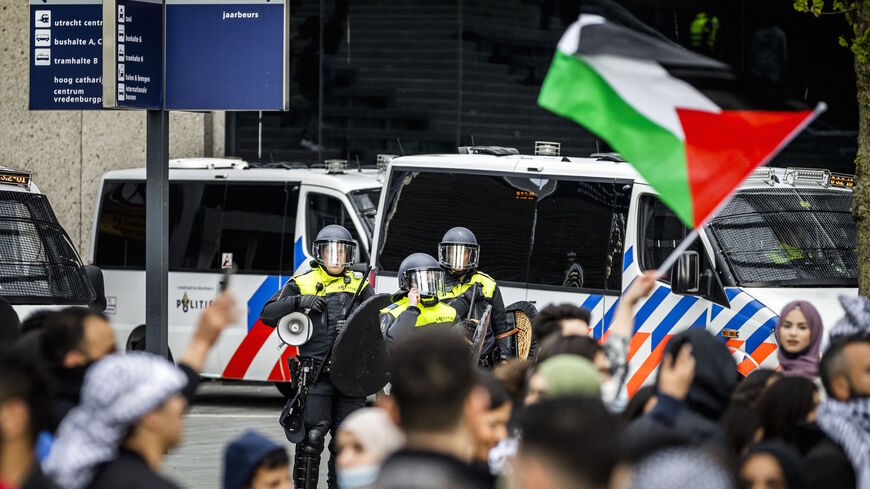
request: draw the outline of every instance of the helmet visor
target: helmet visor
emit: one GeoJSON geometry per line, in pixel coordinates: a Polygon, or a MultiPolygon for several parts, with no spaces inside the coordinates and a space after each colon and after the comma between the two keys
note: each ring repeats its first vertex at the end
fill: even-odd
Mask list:
{"type": "Polygon", "coordinates": [[[444,294],[444,277],[442,269],[429,269],[414,269],[410,270],[406,273],[409,286],[416,287],[421,297],[436,297],[444,294]]]}
{"type": "Polygon", "coordinates": [[[439,262],[445,268],[451,270],[465,270],[478,267],[479,247],[467,244],[445,243],[439,244],[439,262]]]}
{"type": "Polygon", "coordinates": [[[316,241],[313,246],[312,254],[315,260],[322,266],[334,267],[338,266],[345,267],[353,266],[356,247],[356,243],[345,241],[316,241]]]}

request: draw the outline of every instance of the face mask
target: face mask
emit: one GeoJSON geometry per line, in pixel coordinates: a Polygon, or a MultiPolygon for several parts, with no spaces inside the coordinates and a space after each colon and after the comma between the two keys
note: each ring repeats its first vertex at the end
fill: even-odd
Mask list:
{"type": "Polygon", "coordinates": [[[375,465],[364,465],[342,470],[338,470],[337,476],[340,489],[359,489],[371,486],[376,482],[379,470],[379,467],[375,465]]]}

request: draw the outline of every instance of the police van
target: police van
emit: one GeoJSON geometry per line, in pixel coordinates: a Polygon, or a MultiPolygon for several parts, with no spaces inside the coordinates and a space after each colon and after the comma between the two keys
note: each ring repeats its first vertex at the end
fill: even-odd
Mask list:
{"type": "Polygon", "coordinates": [[[31,180],[31,173],[0,167],[0,296],[13,306],[20,319],[26,319],[34,310],[64,306],[85,306],[100,310],[104,301],[101,285],[102,281],[99,268],[83,265],[69,236],[59,223],[47,198],[31,180]]]}
{"type": "MultiPolygon", "coordinates": [[[[282,345],[274,331],[257,320],[266,301],[295,273],[309,269],[311,243],[319,229],[330,224],[340,224],[348,229],[359,244],[357,262],[365,271],[383,174],[375,170],[347,169],[344,160],[327,161],[326,168],[312,169],[281,164],[259,167],[234,159],[199,158],[170,160],[169,237],[169,301],[168,338],[170,353],[181,351],[195,328],[199,314],[216,296],[226,268],[236,268],[228,286],[247,313],[241,321],[226,330],[208,358],[202,375],[209,377],[258,381],[284,382],[289,380],[286,358],[296,351],[282,345]]],[[[102,177],[92,233],[91,260],[103,270],[109,315],[122,350],[144,349],[145,327],[145,169],[109,171],[102,177]]]]}
{"type": "MultiPolygon", "coordinates": [[[[621,294],[642,271],[657,269],[689,232],[633,168],[613,153],[580,158],[558,156],[558,143],[542,143],[536,156],[519,155],[512,149],[485,147],[459,148],[465,154],[409,156],[391,160],[379,206],[372,257],[377,292],[394,292],[397,288],[396,272],[401,261],[409,254],[422,251],[436,256],[438,243],[445,231],[459,225],[473,230],[480,245],[479,269],[498,280],[506,305],[523,300],[533,302],[538,309],[552,303],[573,303],[592,311],[592,332],[599,339],[606,334],[621,294]]],[[[652,378],[668,337],[689,327],[703,327],[727,342],[744,374],[760,366],[777,366],[773,333],[779,311],[790,300],[805,299],[815,304],[828,328],[843,314],[836,296],[857,293],[856,232],[850,213],[853,178],[823,170],[764,168],[755,171],[725,208],[702,231],[698,240],[682,255],[675,273],[662,279],[652,294],[635,311],[635,333],[630,344],[630,369],[627,388],[630,395],[652,378]]]]}

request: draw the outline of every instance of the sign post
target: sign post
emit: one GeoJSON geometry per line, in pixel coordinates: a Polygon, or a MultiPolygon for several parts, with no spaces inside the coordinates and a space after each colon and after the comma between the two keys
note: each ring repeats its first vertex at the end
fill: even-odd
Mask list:
{"type": "Polygon", "coordinates": [[[101,0],[30,0],[30,61],[29,108],[33,110],[97,110],[102,108],[102,70],[101,61],[103,28],[101,0]]]}

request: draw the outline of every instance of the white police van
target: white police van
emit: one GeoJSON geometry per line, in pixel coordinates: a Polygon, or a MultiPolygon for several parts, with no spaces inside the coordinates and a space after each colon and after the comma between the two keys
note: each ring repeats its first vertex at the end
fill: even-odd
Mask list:
{"type": "MultiPolygon", "coordinates": [[[[427,252],[436,257],[438,243],[445,230],[460,225],[473,230],[481,246],[479,268],[499,281],[506,305],[518,300],[532,301],[539,309],[551,303],[569,302],[591,309],[594,337],[605,335],[621,293],[641,271],[656,269],[689,232],[632,167],[613,154],[581,158],[518,155],[504,148],[476,147],[460,149],[468,154],[408,156],[391,160],[378,213],[372,256],[377,292],[391,292],[397,289],[396,272],[402,259],[413,252],[427,252]]],[[[726,207],[705,228],[683,259],[691,273],[667,277],[635,311],[636,330],[630,346],[629,394],[652,379],[667,337],[689,327],[704,327],[731,346],[743,374],[761,365],[777,366],[773,331],[779,310],[790,300],[807,299],[818,308],[828,328],[843,314],[836,296],[857,293],[855,226],[850,214],[852,178],[819,170],[762,168],[755,172],[726,207]]],[[[541,145],[549,154],[558,154],[558,143],[541,145]]]]}
{"type": "MultiPolygon", "coordinates": [[[[256,167],[240,160],[200,158],[170,160],[169,245],[169,352],[179,352],[189,339],[201,310],[209,305],[217,294],[225,269],[234,266],[237,271],[228,286],[248,312],[241,321],[224,332],[208,359],[202,375],[217,378],[283,382],[289,379],[286,360],[296,349],[284,348],[274,331],[257,320],[264,304],[294,273],[309,268],[311,243],[319,229],[332,223],[346,226],[360,245],[357,262],[365,270],[383,174],[373,170],[346,169],[343,161],[329,161],[327,168],[313,169],[283,165],[256,167]]],[[[104,271],[108,314],[116,332],[120,349],[144,349],[145,293],[145,169],[109,171],[102,177],[92,233],[91,260],[104,271]]]]}
{"type": "Polygon", "coordinates": [[[64,306],[85,306],[100,310],[103,301],[100,272],[98,268],[83,265],[68,235],[58,222],[46,195],[42,194],[32,181],[30,173],[0,167],[0,296],[13,306],[20,319],[26,319],[34,310],[64,306]]]}

